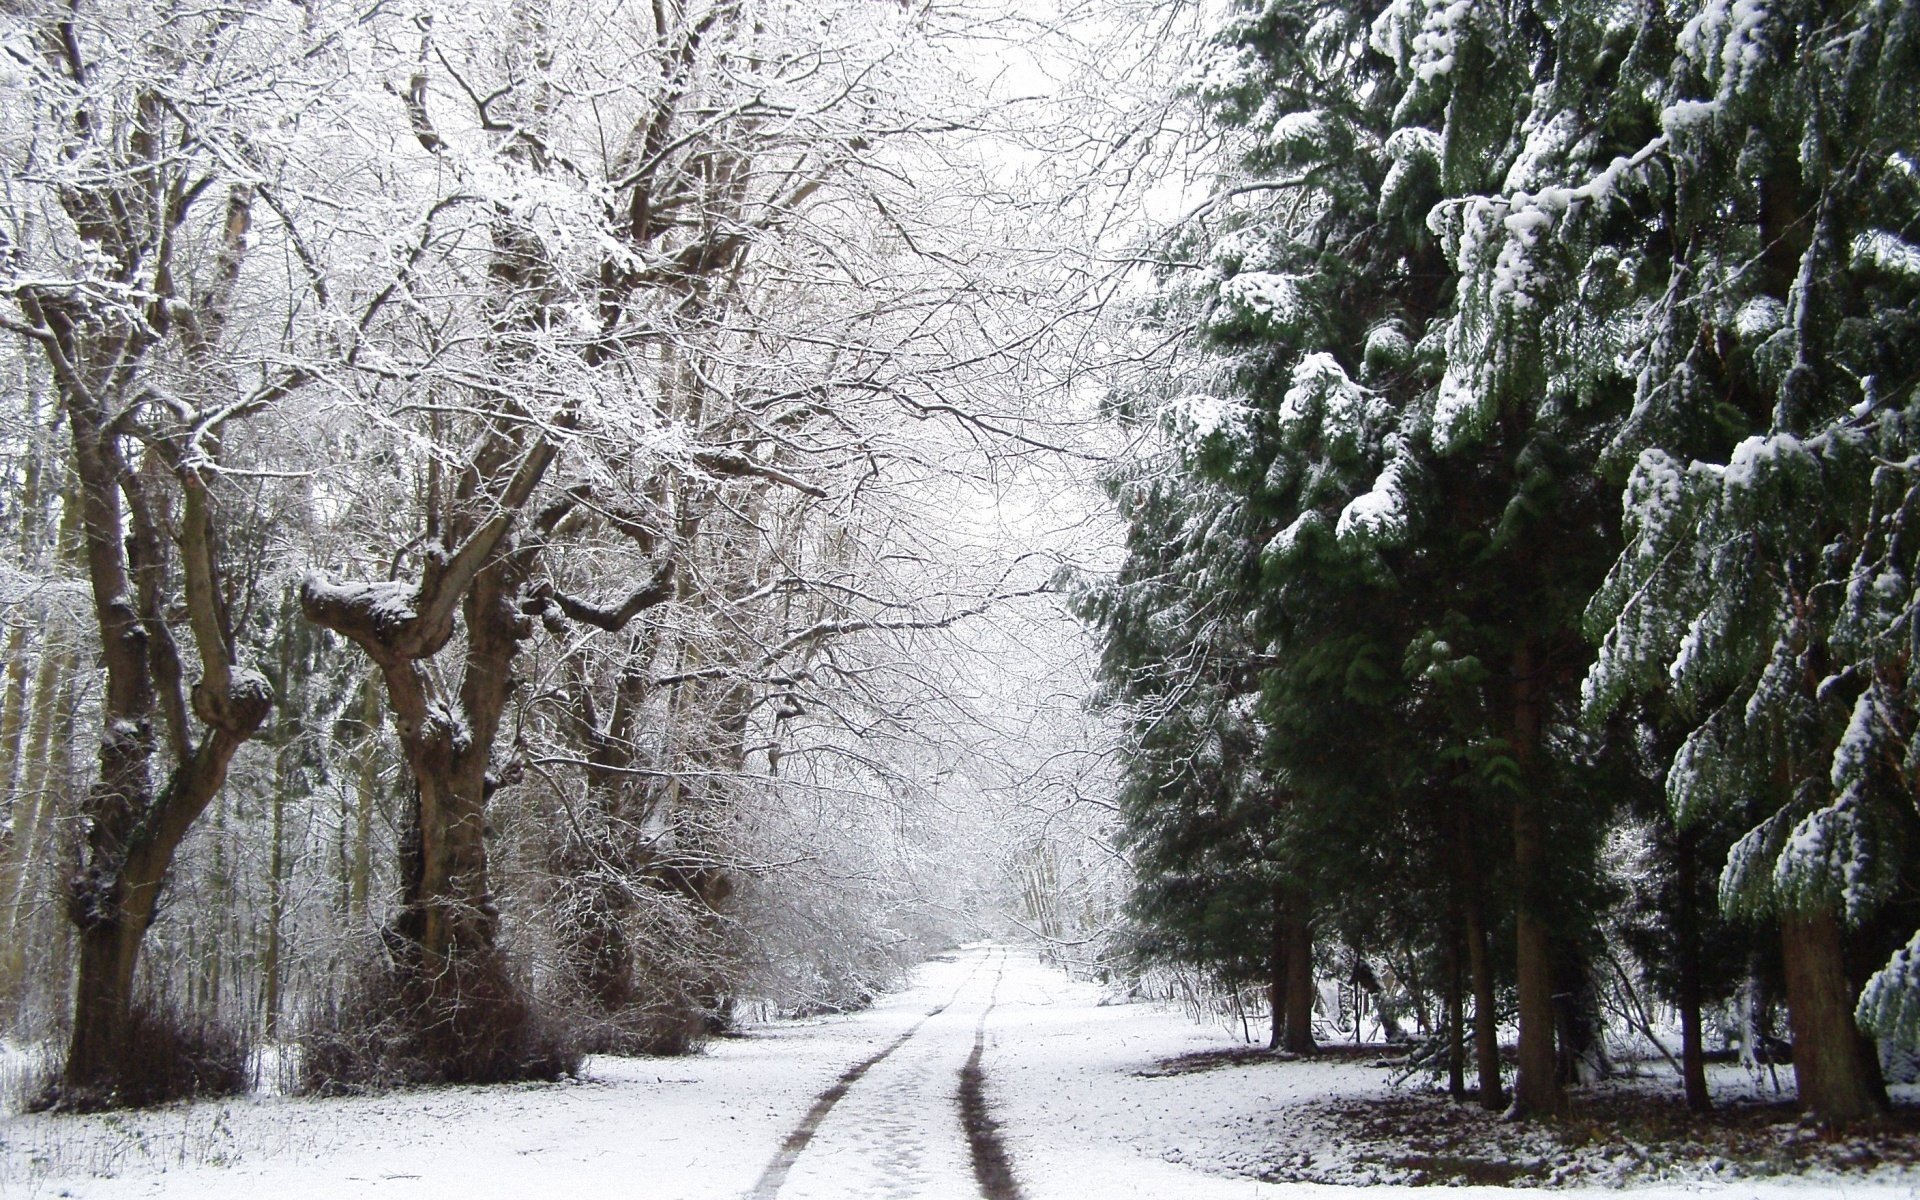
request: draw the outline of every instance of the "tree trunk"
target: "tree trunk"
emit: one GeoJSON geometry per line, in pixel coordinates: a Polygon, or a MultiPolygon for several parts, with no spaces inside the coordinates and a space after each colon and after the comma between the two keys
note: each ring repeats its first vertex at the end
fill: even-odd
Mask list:
{"type": "Polygon", "coordinates": [[[1310,922],[1303,911],[1304,906],[1297,895],[1288,910],[1285,925],[1287,984],[1286,1022],[1283,1048],[1290,1053],[1309,1055],[1317,1051],[1312,1028],[1313,1003],[1315,994],[1313,971],[1313,942],[1310,922]]]}
{"type": "Polygon", "coordinates": [[[1602,1017],[1589,963],[1584,954],[1577,946],[1562,942],[1558,946],[1555,958],[1555,987],[1554,1000],[1558,1041],[1557,1075],[1563,1085],[1587,1084],[1606,1078],[1611,1074],[1611,1064],[1606,1053],[1602,1017]]]}
{"type": "Polygon", "coordinates": [[[380,715],[377,679],[369,674],[362,689],[361,721],[364,739],[355,756],[353,773],[355,793],[353,841],[348,892],[348,914],[355,927],[363,927],[370,921],[370,900],[372,848],[372,829],[378,780],[377,734],[380,715]]]}
{"type": "Polygon", "coordinates": [[[277,1041],[280,1031],[282,971],[282,926],[285,906],[286,866],[284,823],[286,796],[290,783],[285,765],[291,747],[283,744],[279,749],[271,806],[268,893],[268,907],[262,968],[263,984],[263,1032],[268,1041],[277,1041]]]}
{"type": "Polygon", "coordinates": [[[34,894],[48,849],[53,819],[56,813],[53,760],[57,747],[64,747],[67,739],[55,739],[55,732],[68,706],[65,685],[74,668],[73,650],[45,645],[35,676],[23,754],[24,761],[14,807],[12,837],[0,862],[0,935],[0,998],[10,1005],[18,997],[27,966],[26,920],[34,904],[34,894]]]}
{"type": "Polygon", "coordinates": [[[485,794],[484,761],[457,748],[455,732],[444,730],[411,748],[408,757],[415,787],[414,818],[403,840],[401,909],[394,926],[414,950],[418,962],[408,964],[425,979],[439,978],[450,960],[480,958],[492,953],[498,933],[498,914],[490,892],[485,834],[485,794]]]}
{"type": "Polygon", "coordinates": [[[1465,1044],[1462,954],[1461,944],[1464,936],[1461,922],[1456,915],[1448,930],[1445,1012],[1447,1046],[1448,1094],[1456,1101],[1465,1099],[1465,1044]]]}
{"type": "Polygon", "coordinates": [[[22,753],[28,690],[28,655],[26,651],[26,624],[22,623],[14,626],[8,637],[5,652],[7,663],[7,678],[3,699],[0,703],[0,793],[4,798],[9,815],[17,803],[17,787],[22,771],[22,753]]]}
{"type": "Polygon", "coordinates": [[[1518,1059],[1511,1113],[1516,1116],[1556,1114],[1563,1111],[1565,1100],[1556,1071],[1553,950],[1546,912],[1550,887],[1547,840],[1536,766],[1541,717],[1535,677],[1536,667],[1532,643],[1524,639],[1515,652],[1512,668],[1513,703],[1512,751],[1519,769],[1519,790],[1512,803],[1516,895],[1516,975],[1518,1010],[1518,1059]]]}
{"type": "Polygon", "coordinates": [[[187,761],[175,769],[160,795],[138,809],[139,823],[128,827],[125,820],[111,827],[97,821],[90,835],[89,871],[72,881],[68,912],[79,932],[81,953],[75,988],[74,1024],[61,1086],[62,1105],[87,1107],[115,1103],[121,1060],[128,1048],[134,974],[143,937],[151,923],[174,857],[189,829],[224,784],[231,756],[264,719],[271,704],[264,692],[242,684],[229,693],[227,714],[187,761]]]}
{"type": "Polygon", "coordinates": [[[1464,940],[1468,979],[1474,1003],[1473,1039],[1479,1104],[1489,1111],[1499,1111],[1505,1103],[1498,1040],[1495,984],[1489,937],[1480,900],[1480,879],[1471,812],[1463,797],[1454,797],[1453,850],[1456,886],[1460,911],[1460,933],[1464,940]]]}
{"type": "Polygon", "coordinates": [[[1553,973],[1551,937],[1535,903],[1528,898],[1529,885],[1538,886],[1545,856],[1543,831],[1537,807],[1529,797],[1516,801],[1514,809],[1515,859],[1521,884],[1521,898],[1516,914],[1516,974],[1519,1021],[1519,1043],[1513,1106],[1516,1115],[1553,1114],[1561,1110],[1564,1098],[1557,1078],[1554,1039],[1553,973]]]}
{"type": "Polygon", "coordinates": [[[1694,1113],[1710,1112],[1713,1103],[1707,1081],[1702,1035],[1703,969],[1696,898],[1698,863],[1698,835],[1690,830],[1679,830],[1675,840],[1676,893],[1681,899],[1674,917],[1678,939],[1678,1001],[1682,1039],[1682,1073],[1687,1107],[1694,1113]]]}
{"type": "Polygon", "coordinates": [[[1690,1111],[1701,1114],[1712,1110],[1712,1102],[1706,1074],[1702,1035],[1701,1005],[1697,968],[1690,986],[1686,979],[1686,973],[1683,967],[1682,994],[1679,1006],[1682,1032],[1682,1071],[1686,1102],[1690,1111]]]}
{"type": "Polygon", "coordinates": [[[108,1101],[120,1077],[120,1061],[129,1052],[128,1037],[131,1019],[133,981],[143,930],[129,921],[83,926],[79,932],[79,958],[75,992],[74,1022],[63,1075],[64,1103],[86,1107],[108,1101]]]}
{"type": "MultiPolygon", "coordinates": [[[[7,644],[7,684],[0,713],[0,787],[10,817],[18,803],[28,699],[27,621],[14,625],[7,644]]],[[[20,520],[18,551],[21,564],[33,563],[40,557],[43,454],[30,452],[25,457],[22,485],[17,501],[20,520]]],[[[26,386],[22,428],[33,429],[40,424],[43,387],[36,376],[26,386]]],[[[62,525],[63,542],[71,532],[72,506],[67,504],[62,525]]],[[[51,643],[44,635],[45,624],[43,620],[40,654],[43,661],[51,652],[51,643]]],[[[4,828],[18,830],[17,822],[7,821],[4,828]]]]}
{"type": "Polygon", "coordinates": [[[1474,1000],[1474,1042],[1479,1102],[1483,1108],[1494,1111],[1501,1109],[1505,1102],[1498,1040],[1496,998],[1491,949],[1477,900],[1470,897],[1464,907],[1469,969],[1474,1000]]]}
{"type": "Polygon", "coordinates": [[[1827,911],[1789,913],[1782,919],[1781,929],[1789,1018],[1793,1036],[1793,1062],[1800,1105],[1827,1126],[1842,1126],[1872,1119],[1887,1111],[1887,1099],[1871,1044],[1860,1033],[1853,1019],[1853,994],[1844,970],[1842,929],[1837,914],[1827,911]]]}
{"type": "Polygon", "coordinates": [[[1285,1043],[1287,1027],[1287,1014],[1290,978],[1288,964],[1289,943],[1284,888],[1276,887],[1273,893],[1273,906],[1269,958],[1270,1037],[1268,1050],[1279,1051],[1285,1043]]]}

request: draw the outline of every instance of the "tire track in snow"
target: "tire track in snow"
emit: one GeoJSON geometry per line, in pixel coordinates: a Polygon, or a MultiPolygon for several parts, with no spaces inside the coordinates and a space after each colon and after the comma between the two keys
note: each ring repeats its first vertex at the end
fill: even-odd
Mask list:
{"type": "Polygon", "coordinates": [[[981,1066],[984,1051],[986,1022],[997,1003],[997,993],[1004,974],[1005,957],[1004,952],[988,1003],[977,1022],[972,1053],[961,1071],[958,1099],[962,1124],[968,1140],[974,1174],[984,1200],[1021,1200],[1021,1194],[999,1135],[997,1122],[989,1114],[983,1090],[984,1072],[981,1066]]]}
{"type": "MultiPolygon", "coordinates": [[[[747,1200],[773,1200],[783,1185],[794,1164],[812,1139],[825,1117],[854,1084],[872,1068],[897,1050],[915,1035],[925,1024],[945,1011],[986,963],[984,957],[956,987],[953,994],[943,1003],[928,1011],[910,1027],[878,1052],[850,1067],[839,1076],[835,1083],[820,1094],[796,1128],[790,1133],[749,1194],[747,1200]]],[[[1002,972],[1004,968],[1004,950],[1002,950],[1002,972]]]]}

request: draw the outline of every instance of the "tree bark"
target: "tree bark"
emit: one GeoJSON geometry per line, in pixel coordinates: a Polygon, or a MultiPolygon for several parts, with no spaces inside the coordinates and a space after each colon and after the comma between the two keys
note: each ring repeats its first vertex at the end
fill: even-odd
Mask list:
{"type": "Polygon", "coordinates": [[[69,717],[66,685],[75,668],[75,657],[71,647],[46,645],[35,673],[23,754],[24,762],[15,799],[12,836],[0,872],[0,935],[0,999],[11,1005],[19,997],[27,966],[27,921],[50,847],[50,832],[57,809],[53,764],[56,749],[68,741],[54,736],[63,719],[69,717]]]}
{"type": "Polygon", "coordinates": [[[468,524],[466,541],[450,556],[429,558],[401,618],[375,590],[343,588],[312,576],[302,585],[300,601],[307,618],[358,643],[380,672],[412,788],[411,813],[399,846],[400,903],[387,931],[389,958],[395,969],[365,1001],[399,1010],[391,1014],[405,1027],[405,1048],[394,1063],[363,1063],[375,1073],[398,1069],[420,1082],[494,1081],[554,1075],[565,1068],[539,1033],[520,985],[498,953],[499,914],[490,888],[486,807],[499,779],[491,772],[500,725],[514,687],[512,664],[532,622],[518,609],[531,551],[513,541],[510,519],[532,485],[522,463],[509,490],[514,504],[468,524]],[[458,696],[449,704],[425,664],[451,640],[457,610],[467,632],[458,696]]]}
{"type": "Polygon", "coordinates": [[[1465,1080],[1464,975],[1462,964],[1463,923],[1457,913],[1448,930],[1445,1012],[1447,1048],[1448,1092],[1455,1101],[1464,1100],[1466,1093],[1465,1080]]]}
{"type": "Polygon", "coordinates": [[[176,149],[167,103],[148,86],[115,96],[98,93],[79,44],[85,34],[69,21],[39,28],[46,63],[87,96],[59,153],[92,169],[56,185],[59,204],[92,261],[85,273],[138,299],[101,301],[95,288],[31,283],[15,293],[27,330],[43,352],[70,440],[78,512],[77,529],[105,668],[97,774],[82,806],[87,828],[83,865],[68,884],[68,916],[79,931],[80,951],[69,1054],[53,1104],[115,1104],[127,1043],[137,956],[177,848],[224,780],[232,754],[259,728],[272,703],[263,681],[234,669],[233,635],[226,608],[230,582],[219,570],[209,479],[218,457],[220,427],[239,410],[225,394],[217,412],[181,418],[195,440],[190,448],[149,427],[145,469],[132,470],[125,446],[143,409],[180,410],[154,401],[146,374],[149,351],[174,334],[203,384],[226,380],[213,353],[245,248],[252,187],[233,184],[211,276],[177,288],[177,237],[190,204],[218,172],[189,185],[188,177],[209,168],[176,149]],[[181,599],[193,632],[202,676],[189,690],[169,616],[181,599]],[[153,758],[162,735],[173,767],[163,787],[154,789],[153,758]],[[177,542],[183,596],[170,591],[171,547],[177,542]],[[158,491],[170,472],[180,490],[177,510],[158,491]]]}
{"type": "Polygon", "coordinates": [[[0,791],[4,796],[9,815],[17,802],[17,786],[22,770],[22,754],[28,691],[28,656],[26,648],[26,626],[24,622],[14,626],[8,636],[5,654],[7,661],[7,680],[0,708],[0,791]]]}
{"type": "Polygon", "coordinates": [[[1275,1051],[1282,1049],[1286,1040],[1289,991],[1289,942],[1284,888],[1276,886],[1273,891],[1273,909],[1271,921],[1269,956],[1270,1036],[1268,1050],[1275,1051]]]}
{"type": "Polygon", "coordinates": [[[1789,1019],[1793,1035],[1793,1062],[1800,1105],[1826,1126],[1844,1126],[1872,1119],[1887,1111],[1887,1099],[1872,1046],[1861,1034],[1853,1019],[1854,996],[1844,968],[1842,928],[1836,912],[1826,911],[1788,913],[1780,922],[1789,1019]]]}
{"type": "Polygon", "coordinates": [[[1477,1079],[1477,1097],[1482,1108],[1498,1112],[1505,1103],[1497,1031],[1496,993],[1489,935],[1485,923],[1480,894],[1481,886],[1472,815],[1464,797],[1454,797],[1453,853],[1460,918],[1460,936],[1464,940],[1468,980],[1474,1004],[1472,1037],[1477,1079]]]}
{"type": "Polygon", "coordinates": [[[1605,1050],[1604,1029],[1590,965],[1583,951],[1576,945],[1561,942],[1556,945],[1554,1002],[1556,1013],[1557,1045],[1557,1077],[1566,1086],[1593,1082],[1609,1077],[1612,1067],[1605,1050]]]}
{"type": "Polygon", "coordinates": [[[291,748],[283,744],[276,755],[276,774],[271,802],[268,886],[268,908],[262,966],[263,986],[263,1034],[268,1041],[278,1040],[280,1029],[282,975],[282,927],[285,907],[286,869],[284,822],[287,794],[290,784],[285,763],[291,748]]]}
{"type": "Polygon", "coordinates": [[[1486,1110],[1499,1111],[1505,1104],[1498,1039],[1496,997],[1491,948],[1477,899],[1469,897],[1464,906],[1469,967],[1474,1001],[1473,1035],[1479,1103],[1486,1110]]]}
{"type": "Polygon", "coordinates": [[[353,763],[354,795],[352,850],[350,861],[347,912],[354,926],[364,927],[370,919],[370,899],[372,864],[372,829],[378,780],[377,737],[380,719],[378,681],[371,673],[363,683],[360,716],[362,741],[355,754],[353,763]]]}
{"type": "Polygon", "coordinates": [[[80,935],[80,961],[76,979],[74,1028],[62,1081],[63,1103],[87,1106],[112,1102],[122,1057],[127,1053],[134,973],[142,940],[156,913],[159,896],[178,848],[192,824],[223,785],[231,756],[264,719],[270,703],[263,690],[240,693],[229,728],[215,728],[186,763],[175,769],[162,793],[141,809],[142,824],[105,829],[97,823],[91,837],[90,869],[72,887],[68,909],[80,935]],[[102,869],[118,859],[118,870],[102,869]]]}
{"type": "Polygon", "coordinates": [[[1555,1016],[1552,941],[1546,915],[1550,883],[1546,834],[1536,762],[1541,726],[1534,647],[1528,638],[1516,648],[1512,666],[1513,710],[1511,747],[1518,768],[1519,786],[1512,808],[1516,897],[1516,973],[1519,1033],[1518,1059],[1511,1112],[1514,1116],[1549,1115],[1562,1112],[1566,1101],[1557,1075],[1554,1041],[1555,1016]]]}
{"type": "Polygon", "coordinates": [[[1712,1102],[1706,1074],[1702,1035],[1703,965],[1695,898],[1698,873],[1698,835],[1690,830],[1679,830],[1675,840],[1676,893],[1681,899],[1674,917],[1678,942],[1678,1007],[1681,1020],[1683,1085],[1688,1109],[1698,1114],[1711,1111],[1712,1102]]]}
{"type": "Polygon", "coordinates": [[[1300,897],[1296,895],[1288,909],[1285,924],[1287,982],[1286,1024],[1283,1048],[1290,1053],[1308,1055],[1317,1051],[1312,1028],[1313,1005],[1315,994],[1313,971],[1313,940],[1311,926],[1300,897]]]}

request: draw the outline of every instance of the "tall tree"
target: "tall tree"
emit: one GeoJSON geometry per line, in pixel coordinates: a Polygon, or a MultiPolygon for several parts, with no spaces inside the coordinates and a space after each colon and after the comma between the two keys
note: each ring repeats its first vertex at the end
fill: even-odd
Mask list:
{"type": "MultiPolygon", "coordinates": [[[[1915,815],[1904,774],[1912,734],[1910,485],[1906,470],[1913,436],[1916,235],[1920,235],[1913,110],[1920,18],[1908,6],[1867,3],[1741,9],[1707,3],[1685,14],[1641,179],[1663,208],[1666,238],[1648,304],[1633,419],[1612,450],[1616,461],[1633,463],[1625,500],[1631,542],[1592,604],[1589,620],[1603,650],[1587,682],[1589,709],[1604,714],[1629,693],[1670,692],[1683,735],[1666,786],[1678,822],[1738,821],[1749,797],[1760,797],[1758,821],[1734,846],[1719,883],[1723,907],[1779,921],[1800,1101],[1823,1120],[1840,1124],[1870,1116],[1885,1104],[1874,1055],[1854,1023],[1859,956],[1887,954],[1890,930],[1913,922],[1893,901],[1910,882],[1915,815]]],[[[1886,1035],[1914,1038],[1908,955],[1895,954],[1858,1002],[1859,1019],[1886,1035]]]]}
{"type": "Polygon", "coordinates": [[[68,911],[81,940],[71,1045],[52,1103],[85,1107],[124,1100],[137,959],[182,840],[222,786],[235,753],[261,726],[272,703],[268,685],[242,664],[234,607],[245,602],[244,583],[224,562],[233,499],[222,478],[231,428],[310,380],[300,337],[256,326],[248,269],[258,213],[287,214],[272,184],[273,153],[249,136],[261,79],[293,91],[306,87],[324,61],[328,29],[283,5],[248,14],[202,13],[174,19],[133,6],[33,6],[20,16],[19,67],[27,73],[22,114],[39,136],[8,146],[8,224],[0,236],[16,314],[0,320],[43,354],[71,443],[79,531],[106,675],[96,778],[83,805],[87,828],[84,860],[69,884],[68,911]]]}

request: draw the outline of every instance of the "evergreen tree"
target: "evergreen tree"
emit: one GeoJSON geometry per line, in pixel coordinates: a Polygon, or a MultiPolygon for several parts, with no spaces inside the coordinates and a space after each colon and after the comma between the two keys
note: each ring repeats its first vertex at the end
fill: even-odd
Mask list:
{"type": "Polygon", "coordinates": [[[1913,115],[1920,95],[1920,13],[1909,3],[1700,4],[1685,14],[1642,182],[1664,207],[1665,232],[1632,418],[1611,453],[1632,466],[1625,500],[1630,543],[1592,604],[1588,619],[1603,651],[1587,682],[1588,710],[1598,716],[1631,695],[1669,694],[1683,737],[1666,784],[1679,823],[1738,820],[1751,826],[1732,848],[1719,887],[1727,910],[1779,919],[1801,1102],[1830,1123],[1862,1119],[1885,1104],[1876,1065],[1854,1022],[1856,988],[1873,960],[1886,963],[1858,997],[1857,1017],[1869,1030],[1913,1041],[1920,1033],[1913,945],[1886,958],[1916,917],[1901,901],[1913,888],[1915,698],[1907,679],[1913,644],[1915,386],[1920,304],[1920,172],[1913,115]]]}
{"type": "MultiPolygon", "coordinates": [[[[1281,997],[1272,955],[1281,915],[1270,849],[1276,807],[1255,756],[1262,739],[1255,713],[1258,652],[1245,635],[1243,616],[1258,566],[1246,552],[1238,505],[1197,481],[1179,448],[1213,429],[1169,412],[1157,423],[1163,454],[1110,480],[1109,491],[1129,520],[1128,557],[1116,578],[1080,592],[1080,613],[1104,633],[1102,665],[1108,700],[1125,707],[1131,735],[1122,795],[1124,839],[1142,879],[1131,903],[1140,930],[1135,949],[1146,958],[1194,963],[1234,985],[1266,977],[1281,997]]],[[[1224,411],[1207,408],[1198,413],[1201,422],[1213,422],[1224,411]]],[[[1277,1038],[1285,1000],[1274,1005],[1277,1038]]]]}

